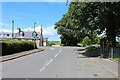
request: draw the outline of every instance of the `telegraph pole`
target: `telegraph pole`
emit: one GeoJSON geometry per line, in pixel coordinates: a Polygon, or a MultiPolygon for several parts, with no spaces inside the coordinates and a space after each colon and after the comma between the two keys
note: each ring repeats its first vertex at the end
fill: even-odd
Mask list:
{"type": "Polygon", "coordinates": [[[35,31],[35,24],[37,23],[34,23],[34,33],[35,31]]]}
{"type": "Polygon", "coordinates": [[[14,36],[14,20],[12,20],[12,40],[14,36]]]}
{"type": "Polygon", "coordinates": [[[42,26],[44,25],[41,25],[41,32],[40,37],[41,41],[40,39],[41,43],[40,41],[42,47],[43,45],[43,33],[42,26]]]}
{"type": "Polygon", "coordinates": [[[35,22],[34,24],[34,31],[35,33],[35,28],[36,26],[35,25],[41,23],[39,22],[35,22]]]}

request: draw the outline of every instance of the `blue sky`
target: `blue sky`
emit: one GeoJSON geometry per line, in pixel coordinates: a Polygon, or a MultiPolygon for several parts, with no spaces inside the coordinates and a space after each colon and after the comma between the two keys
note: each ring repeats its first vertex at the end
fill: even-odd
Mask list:
{"type": "Polygon", "coordinates": [[[11,30],[11,21],[14,20],[15,20],[15,30],[18,26],[19,27],[23,30],[27,31],[28,30],[33,30],[34,25],[33,27],[34,22],[38,21],[39,22],[41,23],[39,24],[37,24],[36,27],[36,31],[39,31],[40,27],[40,25],[43,25],[44,33],[44,37],[48,37],[50,41],[56,41],[60,40],[57,34],[55,29],[54,31],[54,27],[53,29],[55,23],[61,19],[64,13],[65,15],[66,11],[67,13],[68,7],[65,2],[3,2],[2,5],[2,22],[0,22],[0,23],[2,26],[2,30],[5,32],[10,32],[11,30]]]}

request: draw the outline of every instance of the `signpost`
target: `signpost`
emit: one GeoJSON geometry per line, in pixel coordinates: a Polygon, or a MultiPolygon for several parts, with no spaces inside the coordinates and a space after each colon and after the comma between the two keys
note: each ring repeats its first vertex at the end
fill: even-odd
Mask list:
{"type": "Polygon", "coordinates": [[[19,34],[19,36],[24,36],[24,32],[22,31],[20,31],[19,34]]]}
{"type": "Polygon", "coordinates": [[[33,38],[37,37],[38,33],[37,35],[37,32],[34,31],[32,34],[32,37],[35,37],[33,38]]]}

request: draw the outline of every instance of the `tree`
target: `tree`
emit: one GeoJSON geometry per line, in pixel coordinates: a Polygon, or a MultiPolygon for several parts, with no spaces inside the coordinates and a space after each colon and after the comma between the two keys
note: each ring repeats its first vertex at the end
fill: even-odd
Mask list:
{"type": "Polygon", "coordinates": [[[57,29],[58,34],[59,34],[62,36],[60,37],[62,44],[69,45],[77,45],[78,42],[82,41],[82,40],[85,36],[86,35],[82,32],[86,30],[82,29],[81,30],[77,22],[75,21],[78,21],[74,18],[72,17],[75,15],[70,13],[72,12],[68,11],[69,12],[65,14],[62,19],[55,24],[55,26],[56,24],[55,29],[57,29]]]}
{"type": "MultiPolygon", "coordinates": [[[[84,13],[88,13],[86,14],[82,14],[82,15],[84,19],[84,20],[89,19],[88,23],[89,22],[88,26],[90,27],[85,27],[92,30],[93,30],[99,34],[103,33],[104,30],[106,33],[106,34],[108,41],[112,43],[112,46],[116,46],[116,36],[119,36],[120,34],[120,26],[119,28],[120,24],[119,22],[120,20],[120,2],[116,3],[118,2],[115,3],[114,1],[113,3],[109,2],[104,2],[106,3],[86,3],[86,7],[83,9],[86,9],[81,12],[84,13]],[[87,16],[88,15],[90,16],[87,16]]],[[[83,23],[85,22],[83,21],[82,21],[83,23]]]]}
{"type": "Polygon", "coordinates": [[[55,29],[57,29],[59,35],[60,33],[62,41],[63,42],[68,45],[71,44],[76,44],[84,39],[84,37],[89,36],[94,42],[93,38],[94,40],[95,35],[100,34],[101,34],[105,31],[108,41],[112,43],[113,46],[116,46],[116,36],[119,36],[120,34],[120,22],[119,24],[120,18],[120,2],[106,2],[102,3],[98,2],[94,3],[95,2],[89,2],[85,3],[85,2],[80,3],[76,2],[71,2],[69,6],[68,12],[66,13],[60,21],[55,24],[55,29]]]}
{"type": "Polygon", "coordinates": [[[82,43],[84,47],[85,46],[92,44],[90,43],[92,43],[90,38],[87,36],[83,39],[82,43]]]}

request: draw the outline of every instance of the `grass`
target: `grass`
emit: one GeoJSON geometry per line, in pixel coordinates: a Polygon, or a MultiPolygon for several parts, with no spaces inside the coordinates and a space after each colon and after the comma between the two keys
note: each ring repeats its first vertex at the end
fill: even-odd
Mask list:
{"type": "MultiPolygon", "coordinates": [[[[86,45],[89,46],[101,46],[98,44],[92,44],[90,45],[86,45]]],[[[82,43],[78,43],[77,45],[83,47],[83,48],[87,48],[82,46],[84,45],[82,43]]]]}
{"type": "Polygon", "coordinates": [[[55,42],[54,45],[61,45],[61,43],[59,42],[55,42]]]}
{"type": "Polygon", "coordinates": [[[85,49],[81,51],[81,53],[85,53],[86,51],[86,49],[85,49]]]}
{"type": "Polygon", "coordinates": [[[120,58],[114,58],[114,60],[118,61],[119,62],[120,62],[120,58]]]}
{"type": "Polygon", "coordinates": [[[48,41],[48,46],[57,45],[63,45],[58,41],[50,41],[49,43],[48,41]]]}
{"type": "Polygon", "coordinates": [[[98,44],[93,44],[89,46],[97,46],[97,47],[101,45],[98,44]]]}

